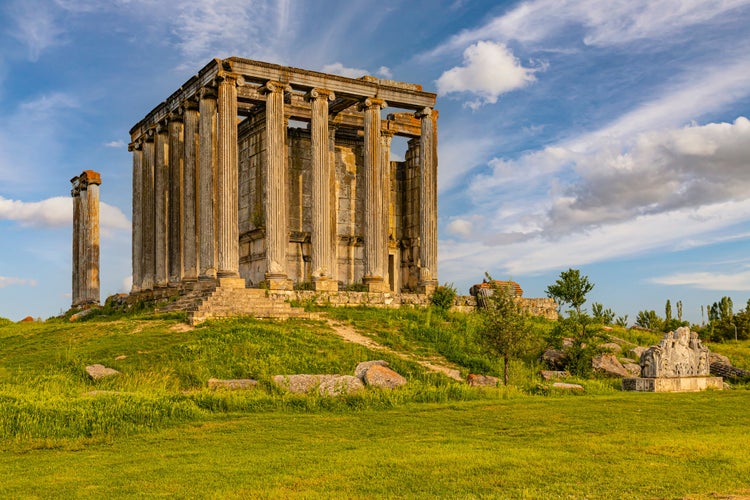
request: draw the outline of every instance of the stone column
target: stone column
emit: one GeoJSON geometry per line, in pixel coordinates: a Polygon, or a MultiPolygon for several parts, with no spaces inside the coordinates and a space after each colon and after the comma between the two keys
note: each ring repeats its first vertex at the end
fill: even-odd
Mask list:
{"type": "Polygon", "coordinates": [[[264,178],[266,241],[266,270],[265,277],[266,285],[271,289],[291,289],[291,282],[288,278],[286,253],[289,240],[288,225],[287,167],[286,154],[286,122],[284,114],[284,93],[287,89],[286,85],[280,82],[268,81],[262,90],[266,93],[266,174],[264,178]]]}
{"type": "Polygon", "coordinates": [[[143,262],[142,266],[143,278],[141,285],[142,290],[148,290],[153,289],[154,285],[155,270],[154,265],[154,186],[154,129],[148,131],[143,147],[142,164],[142,196],[143,200],[142,207],[142,242],[143,262]]]}
{"type": "Polygon", "coordinates": [[[132,282],[131,293],[136,293],[141,290],[143,277],[142,272],[143,251],[142,240],[142,214],[143,210],[142,203],[142,164],[143,146],[140,139],[130,145],[129,149],[133,154],[132,201],[132,282]]]}
{"type": "Polygon", "coordinates": [[[168,127],[169,137],[169,160],[168,221],[168,276],[169,285],[174,286],[178,285],[182,279],[183,261],[183,250],[182,246],[183,240],[182,230],[183,217],[182,213],[183,207],[183,174],[184,146],[182,114],[178,111],[170,114],[168,127]]]}
{"type": "Polygon", "coordinates": [[[155,139],[154,188],[154,230],[155,260],[155,287],[166,287],[168,283],[168,195],[169,165],[169,143],[166,123],[157,125],[155,139]]]}
{"type": "Polygon", "coordinates": [[[419,159],[420,177],[420,240],[419,291],[430,294],[438,284],[437,275],[437,128],[437,112],[428,107],[415,114],[421,120],[420,155],[419,159]]]}
{"type": "Polygon", "coordinates": [[[199,190],[198,199],[199,228],[198,232],[200,236],[199,247],[199,280],[212,280],[216,278],[216,260],[215,205],[217,166],[217,103],[215,91],[210,88],[202,88],[199,104],[199,121],[200,151],[198,181],[199,190]]]}
{"type": "Polygon", "coordinates": [[[381,171],[382,167],[381,142],[380,134],[381,126],[380,110],[388,105],[382,99],[370,98],[361,103],[360,107],[364,112],[364,146],[365,220],[365,273],[363,281],[371,292],[386,292],[389,286],[384,280],[387,258],[387,244],[383,237],[383,209],[383,191],[381,171]]]}
{"type": "Polygon", "coordinates": [[[218,217],[218,278],[239,278],[239,263],[238,178],[238,143],[237,120],[237,77],[223,73],[218,79],[218,179],[217,199],[218,217]]]}
{"type": "Polygon", "coordinates": [[[316,290],[329,291],[338,291],[338,280],[332,279],[332,226],[331,209],[333,205],[331,198],[331,186],[333,182],[329,141],[328,102],[335,100],[334,92],[324,89],[312,89],[306,97],[311,103],[311,146],[312,168],[312,220],[311,249],[312,279],[316,290]]]}
{"type": "MultiPolygon", "coordinates": [[[[390,131],[381,131],[381,180],[382,192],[383,220],[381,234],[384,244],[383,248],[384,270],[385,283],[388,289],[392,291],[390,285],[392,280],[395,286],[396,281],[395,277],[390,277],[389,272],[390,228],[391,212],[390,214],[391,202],[391,174],[390,163],[391,143],[394,133],[390,131]]],[[[394,264],[394,273],[398,272],[394,264]]]]}
{"type": "Polygon", "coordinates": [[[100,173],[88,170],[83,173],[87,187],[86,192],[86,211],[85,216],[86,220],[84,274],[84,303],[99,305],[100,299],[100,279],[99,275],[100,261],[99,207],[100,203],[99,187],[101,183],[100,173]]]}
{"type": "Polygon", "coordinates": [[[197,173],[199,153],[199,119],[197,102],[190,100],[183,102],[184,157],[183,166],[183,204],[182,208],[183,264],[182,276],[183,281],[196,281],[198,277],[198,243],[200,236],[197,230],[197,223],[198,215],[197,208],[199,202],[197,184],[197,173]]]}
{"type": "Polygon", "coordinates": [[[72,307],[76,307],[81,304],[80,275],[81,270],[80,261],[81,225],[81,196],[78,176],[71,179],[72,186],[71,193],[73,200],[73,216],[72,261],[72,307]]]}

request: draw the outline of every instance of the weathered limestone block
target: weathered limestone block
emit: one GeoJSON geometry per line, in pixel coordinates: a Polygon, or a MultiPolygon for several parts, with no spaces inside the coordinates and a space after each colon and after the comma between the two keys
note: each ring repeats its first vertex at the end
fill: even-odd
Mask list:
{"type": "Polygon", "coordinates": [[[642,355],[648,348],[640,346],[637,346],[629,350],[629,354],[635,359],[640,360],[640,359],[642,355]]]}
{"type": "Polygon", "coordinates": [[[210,378],[208,381],[208,388],[211,389],[242,390],[252,389],[258,386],[258,381],[251,379],[222,379],[210,378]]]}
{"type": "Polygon", "coordinates": [[[381,366],[388,367],[390,364],[383,360],[371,360],[373,361],[360,362],[356,367],[354,372],[354,376],[364,381],[364,377],[369,368],[373,366],[381,366]]]}
{"type": "Polygon", "coordinates": [[[609,376],[620,377],[628,377],[630,374],[617,359],[613,354],[602,354],[595,356],[592,360],[592,366],[595,371],[609,376]]]}
{"type": "Polygon", "coordinates": [[[366,385],[391,389],[405,385],[407,381],[404,377],[389,368],[378,365],[374,365],[368,369],[364,375],[364,381],[366,385]]]}
{"type": "Polygon", "coordinates": [[[476,387],[497,387],[500,380],[496,377],[478,374],[469,374],[467,377],[467,381],[468,385],[476,387]]]}
{"type": "Polygon", "coordinates": [[[93,364],[95,365],[90,365],[85,368],[88,375],[94,380],[98,380],[120,374],[120,372],[114,369],[106,367],[100,364],[93,364]]]}
{"type": "Polygon", "coordinates": [[[570,377],[570,373],[567,371],[560,371],[544,370],[540,370],[540,374],[543,380],[548,381],[554,379],[566,378],[570,377]]]}
{"type": "Polygon", "coordinates": [[[584,387],[578,384],[565,383],[561,382],[556,382],[551,386],[556,389],[572,391],[580,392],[584,391],[584,387]]]}
{"type": "Polygon", "coordinates": [[[273,382],[279,386],[290,392],[300,394],[307,394],[317,390],[320,395],[331,395],[348,394],[360,390],[364,388],[363,382],[356,377],[345,375],[320,375],[299,374],[295,375],[277,375],[272,378],[273,382]]]}

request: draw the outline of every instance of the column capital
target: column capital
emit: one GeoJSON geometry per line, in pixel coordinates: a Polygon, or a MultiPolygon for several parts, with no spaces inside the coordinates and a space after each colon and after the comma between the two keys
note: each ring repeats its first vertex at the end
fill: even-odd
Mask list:
{"type": "Polygon", "coordinates": [[[291,86],[285,83],[277,81],[269,80],[262,86],[258,89],[260,93],[274,93],[291,92],[292,89],[291,86]]]}
{"type": "Polygon", "coordinates": [[[386,138],[390,141],[396,134],[397,133],[393,130],[385,129],[387,130],[381,130],[381,138],[386,138]]]}
{"type": "Polygon", "coordinates": [[[154,142],[155,128],[155,126],[151,126],[146,132],[144,141],[147,142],[154,142]]]}
{"type": "Polygon", "coordinates": [[[363,100],[358,104],[358,108],[360,111],[362,110],[375,108],[382,109],[386,108],[388,106],[386,101],[379,98],[371,97],[363,100]]]}
{"type": "Polygon", "coordinates": [[[221,84],[223,83],[238,86],[243,86],[245,83],[244,77],[242,75],[225,71],[219,71],[215,79],[216,83],[221,84]]]}
{"type": "Polygon", "coordinates": [[[165,119],[156,124],[155,130],[156,134],[167,134],[168,132],[168,121],[169,120],[165,119]]]}
{"type": "Polygon", "coordinates": [[[179,106],[176,108],[168,114],[168,123],[175,122],[182,122],[183,120],[183,110],[181,106],[179,106]]]}
{"type": "Polygon", "coordinates": [[[129,152],[142,150],[142,144],[143,140],[144,139],[140,138],[128,144],[128,150],[129,152]]]}
{"type": "Polygon", "coordinates": [[[331,101],[334,101],[336,97],[334,92],[330,90],[321,88],[312,88],[305,96],[306,101],[310,101],[320,99],[331,101]]]}
{"type": "Polygon", "coordinates": [[[431,107],[426,107],[416,112],[415,113],[415,117],[418,118],[423,118],[430,117],[432,116],[434,111],[431,107]]]}
{"type": "Polygon", "coordinates": [[[217,99],[217,93],[215,88],[210,86],[203,86],[199,91],[199,95],[200,99],[217,99]]]}
{"type": "Polygon", "coordinates": [[[180,103],[180,107],[183,113],[188,110],[198,111],[198,99],[194,96],[184,100],[180,103]]]}

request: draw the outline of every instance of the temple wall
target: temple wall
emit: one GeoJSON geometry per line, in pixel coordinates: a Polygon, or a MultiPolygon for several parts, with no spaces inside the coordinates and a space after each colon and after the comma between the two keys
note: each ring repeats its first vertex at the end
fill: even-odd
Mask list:
{"type": "Polygon", "coordinates": [[[263,280],[266,266],[265,260],[264,215],[263,177],[265,170],[265,115],[261,113],[241,123],[238,134],[239,150],[239,197],[240,275],[251,285],[257,286],[263,280]]]}

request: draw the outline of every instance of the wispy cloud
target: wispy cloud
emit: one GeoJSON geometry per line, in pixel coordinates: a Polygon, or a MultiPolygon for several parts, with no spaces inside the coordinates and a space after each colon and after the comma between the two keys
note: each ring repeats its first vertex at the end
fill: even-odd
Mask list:
{"type": "MultiPolygon", "coordinates": [[[[7,220],[16,222],[24,227],[45,228],[52,228],[70,226],[72,219],[72,197],[55,197],[35,202],[28,202],[8,199],[0,196],[0,220],[7,220]]],[[[130,229],[131,225],[127,218],[119,208],[100,202],[100,226],[104,229],[114,229],[125,230],[130,229]]]]}
{"type": "Polygon", "coordinates": [[[521,3],[501,15],[492,18],[479,27],[460,32],[425,55],[431,57],[462,50],[477,41],[488,40],[503,42],[514,40],[530,45],[569,32],[579,33],[584,44],[594,46],[620,45],[646,39],[663,40],[687,28],[715,19],[736,9],[750,5],[749,0],[713,0],[689,2],[682,0],[612,0],[605,2],[597,0],[529,0],[521,3]]]}
{"type": "Polygon", "coordinates": [[[103,145],[108,148],[122,148],[126,146],[127,145],[124,141],[120,140],[116,140],[108,142],[103,145]]]}
{"type": "Polygon", "coordinates": [[[34,62],[37,61],[43,51],[48,48],[64,42],[64,30],[60,25],[53,5],[48,2],[37,0],[17,0],[7,5],[7,11],[12,22],[11,35],[28,48],[28,59],[34,62]]]}
{"type": "Polygon", "coordinates": [[[650,280],[652,283],[673,286],[686,286],[699,289],[708,290],[731,291],[750,291],[750,270],[728,273],[702,272],[678,273],[657,277],[650,280]]]}
{"type": "Polygon", "coordinates": [[[15,285],[18,286],[29,286],[33,287],[37,285],[37,281],[32,279],[12,277],[8,277],[0,276],[0,289],[15,285]]]}
{"type": "Polygon", "coordinates": [[[370,74],[368,70],[349,67],[344,66],[341,62],[335,62],[337,63],[328,64],[323,66],[322,71],[328,73],[334,74],[350,78],[358,78],[364,75],[368,75],[370,74]]]}

